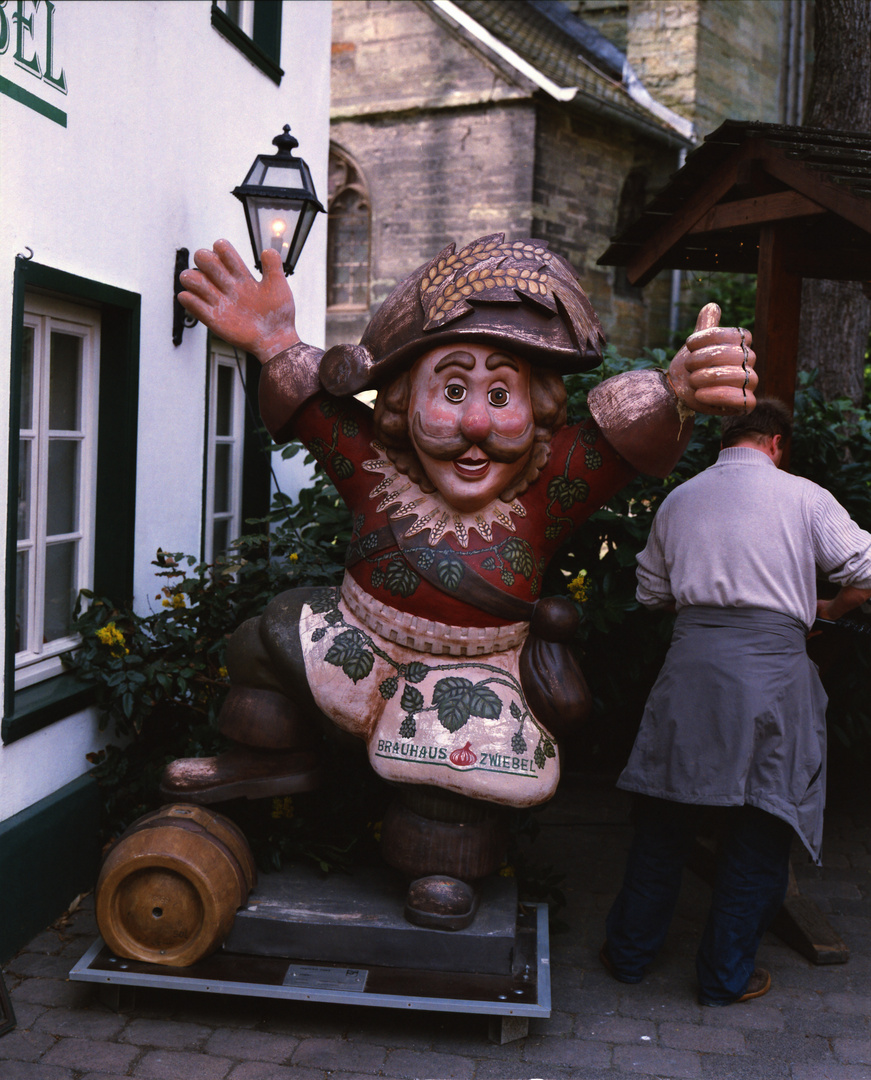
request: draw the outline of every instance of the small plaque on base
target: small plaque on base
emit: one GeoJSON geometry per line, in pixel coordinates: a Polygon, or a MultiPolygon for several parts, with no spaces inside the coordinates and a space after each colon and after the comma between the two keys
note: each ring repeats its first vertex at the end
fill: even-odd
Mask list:
{"type": "Polygon", "coordinates": [[[292,964],[288,967],[282,985],[306,989],[336,989],[363,992],[365,988],[369,971],[357,968],[337,968],[313,965],[304,965],[292,964]]]}

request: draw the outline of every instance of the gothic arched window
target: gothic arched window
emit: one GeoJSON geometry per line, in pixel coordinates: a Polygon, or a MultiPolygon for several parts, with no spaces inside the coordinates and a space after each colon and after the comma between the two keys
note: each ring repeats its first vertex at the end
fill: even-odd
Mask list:
{"type": "Polygon", "coordinates": [[[369,295],[371,231],[371,213],[367,187],[360,172],[350,157],[336,146],[331,146],[329,161],[328,234],[327,257],[327,307],[332,310],[361,311],[369,308],[369,295]]]}

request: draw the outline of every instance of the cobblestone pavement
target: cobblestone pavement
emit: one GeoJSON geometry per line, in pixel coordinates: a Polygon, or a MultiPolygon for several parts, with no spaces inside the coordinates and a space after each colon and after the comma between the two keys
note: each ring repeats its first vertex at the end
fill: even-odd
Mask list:
{"type": "Polygon", "coordinates": [[[720,1080],[871,1080],[871,798],[836,806],[828,811],[823,870],[800,858],[795,867],[803,893],[814,899],[851,950],[847,965],[815,966],[771,936],[766,937],[758,960],[772,972],[773,988],[765,998],[716,1010],[696,1005],[692,958],[706,908],[707,886],[687,872],[677,914],[664,951],[641,985],[616,984],[597,964],[604,914],[619,884],[629,834],[627,799],[613,789],[570,776],[542,816],[535,857],[565,872],[566,908],[559,914],[569,929],[551,936],[554,1011],[549,1019],[531,1021],[529,1037],[500,1046],[487,1040],[487,1017],[229,997],[172,990],[138,989],[132,1009],[114,1013],[102,1003],[95,985],[68,980],[68,971],[97,936],[92,904],[86,901],[64,927],[44,931],[7,965],[5,977],[18,1025],[0,1039],[0,1079],[5,1080],[303,1080],[391,1078],[395,1080],[638,1080],[642,1078],[716,1078],[720,1080]]]}

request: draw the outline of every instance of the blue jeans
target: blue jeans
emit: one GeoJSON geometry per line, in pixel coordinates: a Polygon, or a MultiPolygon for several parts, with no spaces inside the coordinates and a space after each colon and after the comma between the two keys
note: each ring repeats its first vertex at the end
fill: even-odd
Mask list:
{"type": "MultiPolygon", "coordinates": [[[[717,867],[710,910],[697,955],[696,966],[702,1004],[727,1004],[741,996],[754,969],[755,957],[763,935],[779,910],[786,893],[793,828],[787,823],[752,806],[720,809],[725,829],[717,857],[717,867]]],[[[630,849],[623,886],[606,919],[607,951],[616,977],[625,982],[638,982],[665,940],[678,897],[683,867],[693,848],[703,807],[638,795],[635,808],[635,836],[630,849]]]]}

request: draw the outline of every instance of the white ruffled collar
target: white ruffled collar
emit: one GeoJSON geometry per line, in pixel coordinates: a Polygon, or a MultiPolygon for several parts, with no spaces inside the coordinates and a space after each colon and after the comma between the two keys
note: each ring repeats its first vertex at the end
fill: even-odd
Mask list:
{"type": "Polygon", "coordinates": [[[362,468],[369,472],[382,474],[385,478],[370,491],[370,498],[381,498],[375,510],[379,511],[394,507],[387,515],[394,520],[414,516],[414,520],[404,532],[404,536],[410,537],[429,529],[429,546],[436,546],[443,536],[452,532],[462,548],[468,548],[470,531],[475,531],[487,542],[491,542],[493,525],[499,524],[511,533],[517,531],[512,516],[526,518],[526,510],[517,499],[510,503],[497,498],[481,510],[471,513],[464,513],[449,505],[438,492],[426,493],[410,478],[398,472],[392,462],[387,458],[384,446],[374,440],[370,445],[379,457],[363,461],[362,468]]]}

